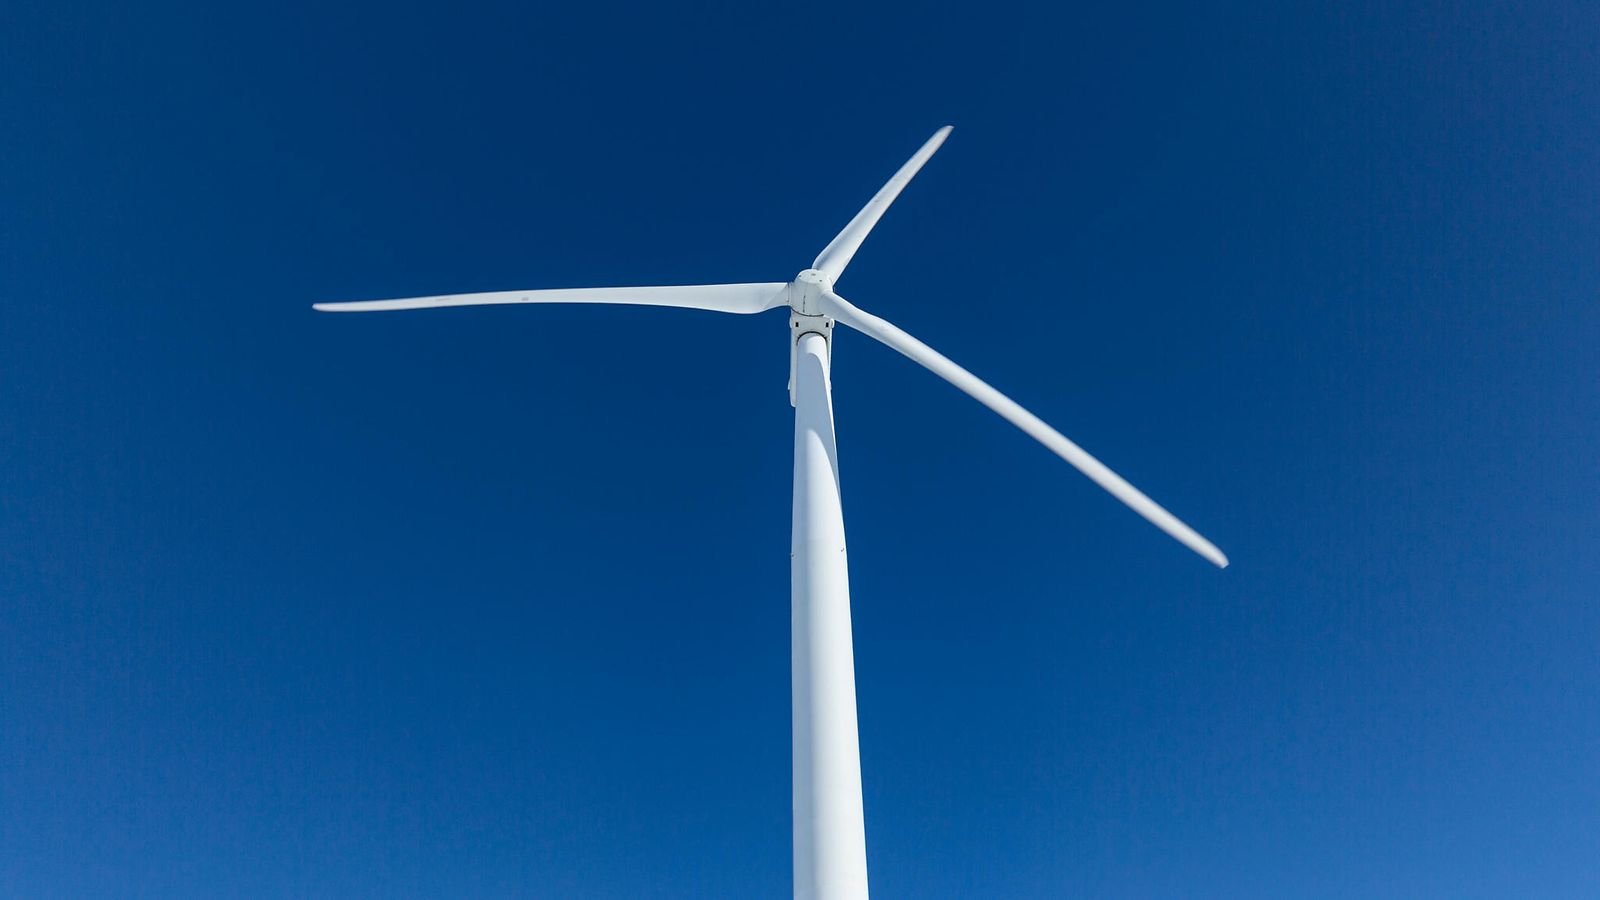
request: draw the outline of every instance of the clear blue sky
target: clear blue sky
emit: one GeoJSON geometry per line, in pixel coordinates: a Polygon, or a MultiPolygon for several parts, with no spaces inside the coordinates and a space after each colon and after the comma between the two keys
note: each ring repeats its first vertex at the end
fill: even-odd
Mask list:
{"type": "Polygon", "coordinates": [[[1592,4],[1249,4],[1133,10],[984,4],[680,10],[284,5],[25,3],[0,18],[0,896],[23,897],[784,897],[789,890],[788,558],[791,434],[782,318],[618,308],[494,308],[364,317],[314,315],[310,302],[518,288],[790,278],[939,124],[956,132],[874,232],[839,287],[1028,404],[1224,547],[1235,565],[1216,572],[972,401],[857,334],[837,339],[836,402],[851,549],[869,858],[875,897],[1600,897],[1600,18],[1592,4]]]}

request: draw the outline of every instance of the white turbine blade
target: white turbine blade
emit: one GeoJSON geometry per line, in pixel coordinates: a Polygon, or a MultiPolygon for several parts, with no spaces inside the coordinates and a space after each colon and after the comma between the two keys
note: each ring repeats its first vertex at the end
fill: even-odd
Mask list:
{"type": "Polygon", "coordinates": [[[944,126],[937,131],[896,173],[855,216],[814,261],[812,267],[827,274],[829,279],[836,282],[850,262],[867,235],[909,182],[942,144],[952,130],[952,126],[944,126]]]}
{"type": "Polygon", "coordinates": [[[823,300],[824,313],[889,346],[958,387],[1040,442],[1160,529],[1219,567],[1228,566],[1227,557],[1214,545],[1063,435],[994,388],[928,346],[887,321],[858,309],[836,294],[830,294],[823,300]]]}
{"type": "Polygon", "coordinates": [[[744,283],[709,285],[563,289],[478,293],[397,299],[313,304],[315,310],[334,312],[366,312],[461,306],[533,303],[591,303],[666,306],[745,314],[758,313],[784,304],[781,294],[785,283],[744,283]]]}

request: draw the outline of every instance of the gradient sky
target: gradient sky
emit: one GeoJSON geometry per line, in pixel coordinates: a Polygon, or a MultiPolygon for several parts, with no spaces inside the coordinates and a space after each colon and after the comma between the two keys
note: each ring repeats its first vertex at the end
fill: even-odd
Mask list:
{"type": "Polygon", "coordinates": [[[0,896],[27,897],[783,897],[790,892],[788,566],[791,439],[784,318],[622,308],[492,308],[357,317],[313,314],[310,302],[540,287],[788,279],[937,126],[957,130],[863,246],[840,292],[939,348],[1040,414],[1217,542],[1235,565],[1214,571],[973,401],[858,334],[836,340],[836,405],[851,554],[870,876],[876,897],[1600,897],[1600,15],[1591,3],[1274,4],[1128,9],[995,4],[676,9],[284,4],[21,3],[0,15],[0,896]]]}

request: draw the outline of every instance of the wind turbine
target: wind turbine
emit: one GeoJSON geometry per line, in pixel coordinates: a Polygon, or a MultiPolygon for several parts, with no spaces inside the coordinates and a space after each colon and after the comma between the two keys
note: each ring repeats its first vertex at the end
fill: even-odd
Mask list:
{"type": "Polygon", "coordinates": [[[790,398],[795,414],[792,538],[792,717],[794,897],[809,900],[853,900],[867,897],[867,875],[846,553],[831,397],[831,336],[838,321],[902,353],[979,401],[1031,436],[1160,529],[1217,566],[1227,567],[1227,557],[1215,546],[1062,434],[974,375],[894,325],[851,304],[833,289],[870,230],[951,132],[948,125],[930,137],[823,250],[813,263],[788,282],[509,291],[313,305],[324,312],[362,312],[519,303],[598,303],[669,306],[749,315],[786,307],[790,313],[790,398]]]}

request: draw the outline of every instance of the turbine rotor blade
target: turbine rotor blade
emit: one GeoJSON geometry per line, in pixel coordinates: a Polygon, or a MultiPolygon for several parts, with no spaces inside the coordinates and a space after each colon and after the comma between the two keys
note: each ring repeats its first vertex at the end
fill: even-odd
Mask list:
{"type": "Polygon", "coordinates": [[[814,261],[812,267],[827,274],[830,280],[836,282],[850,262],[867,235],[909,182],[947,138],[953,127],[948,125],[939,129],[894,175],[855,216],[814,261]]]}
{"type": "Polygon", "coordinates": [[[707,285],[561,289],[478,293],[381,300],[313,304],[315,310],[331,312],[367,312],[463,306],[536,303],[596,303],[678,307],[741,314],[758,313],[784,304],[781,294],[785,283],[742,283],[707,285]]]}
{"type": "Polygon", "coordinates": [[[933,372],[985,405],[1054,452],[1108,492],[1175,539],[1220,568],[1228,566],[1228,558],[1213,544],[1052,427],[986,383],[933,349],[887,321],[858,309],[843,298],[831,293],[826,295],[822,304],[824,313],[894,349],[933,372]]]}

